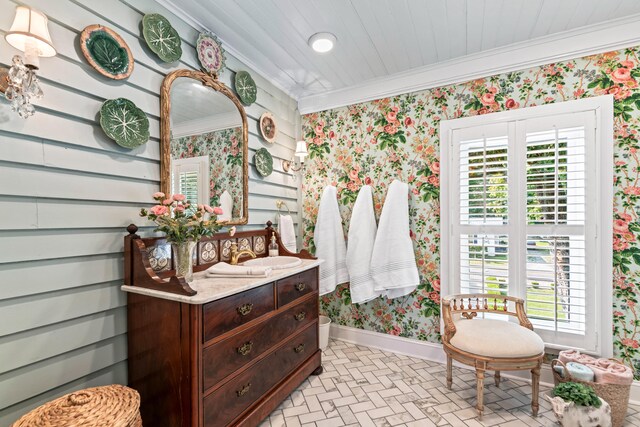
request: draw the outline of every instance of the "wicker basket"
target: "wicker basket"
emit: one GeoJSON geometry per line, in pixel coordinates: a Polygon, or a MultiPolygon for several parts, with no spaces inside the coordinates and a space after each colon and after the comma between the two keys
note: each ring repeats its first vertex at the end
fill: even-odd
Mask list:
{"type": "Polygon", "coordinates": [[[68,394],[45,404],[28,413],[15,422],[11,427],[96,427],[100,426],[121,427],[142,427],[142,422],[139,411],[140,397],[137,391],[121,385],[110,385],[82,390],[68,394]]]}
{"type": "MultiPolygon", "coordinates": [[[[551,360],[551,367],[554,378],[555,386],[560,383],[571,382],[581,383],[592,387],[597,395],[606,401],[611,407],[612,427],[621,427],[624,423],[629,401],[630,389],[631,385],[624,385],[600,383],[585,381],[573,378],[570,374],[564,363],[557,359],[551,360]],[[556,364],[564,367],[564,377],[561,376],[555,369],[556,364]]],[[[610,359],[616,362],[620,363],[618,360],[610,359]]]]}

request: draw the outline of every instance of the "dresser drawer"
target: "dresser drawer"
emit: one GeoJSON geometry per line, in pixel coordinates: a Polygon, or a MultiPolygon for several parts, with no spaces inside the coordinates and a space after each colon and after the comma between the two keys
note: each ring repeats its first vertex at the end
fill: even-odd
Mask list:
{"type": "Polygon", "coordinates": [[[273,283],[271,283],[209,303],[203,306],[203,339],[205,342],[230,330],[274,310],[275,306],[274,298],[273,283]]]}
{"type": "Polygon", "coordinates": [[[283,279],[277,282],[278,307],[281,307],[291,302],[300,297],[316,291],[318,290],[318,269],[314,268],[283,279]]]}
{"type": "Polygon", "coordinates": [[[317,322],[313,322],[302,332],[292,337],[274,352],[258,362],[252,367],[228,382],[214,392],[204,398],[204,427],[216,427],[226,425],[257,401],[270,389],[284,379],[288,373],[292,371],[317,350],[317,322]]]}
{"type": "Polygon", "coordinates": [[[316,298],[310,298],[279,314],[246,330],[208,347],[203,350],[203,389],[206,390],[215,385],[232,373],[251,362],[258,356],[271,347],[302,330],[307,325],[316,320],[318,315],[316,298]]]}

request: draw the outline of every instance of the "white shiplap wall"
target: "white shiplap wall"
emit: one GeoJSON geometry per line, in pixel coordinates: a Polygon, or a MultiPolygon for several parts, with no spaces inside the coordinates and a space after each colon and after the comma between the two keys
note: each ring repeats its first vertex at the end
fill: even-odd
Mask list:
{"type": "MultiPolygon", "coordinates": [[[[50,31],[59,55],[42,59],[40,73],[45,96],[38,104],[36,115],[24,121],[11,111],[6,101],[0,101],[0,426],[8,425],[27,411],[55,397],[79,388],[114,383],[126,383],[126,297],[119,289],[123,277],[122,240],[128,223],[139,222],[138,211],[159,187],[159,89],[165,74],[174,69],[199,67],[193,45],[199,32],[151,0],[27,0],[21,1],[48,14],[50,31]],[[85,26],[98,23],[114,28],[128,43],[136,60],[133,75],[123,83],[103,78],[83,60],[78,45],[79,33],[85,26]],[[103,134],[97,122],[99,107],[106,98],[128,97],[147,113],[151,126],[151,139],[143,146],[131,151],[120,148],[103,134]],[[180,63],[168,65],[158,62],[140,36],[140,22],[144,13],[164,13],[183,38],[183,56],[180,63]]],[[[295,101],[254,72],[253,76],[259,88],[257,103],[246,109],[250,120],[249,155],[252,162],[254,151],[265,145],[259,136],[257,120],[266,109],[275,114],[281,127],[276,144],[267,146],[274,157],[274,174],[263,180],[250,164],[249,227],[256,228],[275,218],[275,198],[284,199],[297,219],[297,184],[290,175],[282,173],[280,160],[292,157],[298,116],[295,101]]],[[[15,52],[2,37],[11,25],[17,0],[0,0],[0,64],[6,66],[15,52]]],[[[220,78],[229,86],[233,71],[248,68],[228,54],[227,69],[220,78]]]]}

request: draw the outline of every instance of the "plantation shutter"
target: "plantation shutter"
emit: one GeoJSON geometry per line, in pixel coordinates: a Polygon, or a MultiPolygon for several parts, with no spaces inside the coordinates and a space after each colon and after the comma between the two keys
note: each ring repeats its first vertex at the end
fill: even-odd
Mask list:
{"type": "Polygon", "coordinates": [[[198,204],[209,204],[208,196],[209,188],[208,156],[202,156],[190,158],[172,160],[172,192],[184,194],[187,200],[192,204],[189,212],[194,212],[198,204]]]}
{"type": "Polygon", "coordinates": [[[596,180],[588,172],[594,165],[595,147],[595,115],[593,111],[582,112],[475,126],[453,130],[451,136],[452,170],[451,174],[452,224],[450,237],[455,256],[452,282],[457,285],[456,293],[485,293],[517,296],[525,300],[526,311],[536,330],[549,346],[562,348],[570,346],[593,350],[598,342],[594,319],[586,314],[595,310],[596,281],[595,266],[595,206],[596,180]]]}
{"type": "Polygon", "coordinates": [[[587,197],[596,194],[595,169],[595,114],[591,111],[550,118],[528,119],[523,125],[526,166],[523,170],[526,186],[526,234],[525,238],[526,256],[524,274],[526,282],[526,304],[527,314],[539,333],[546,341],[567,346],[594,347],[597,339],[594,316],[587,316],[588,310],[595,311],[595,289],[597,285],[594,267],[597,261],[595,251],[595,197],[587,197]]]}
{"type": "Polygon", "coordinates": [[[456,146],[459,163],[459,214],[460,234],[459,232],[460,260],[460,293],[495,293],[505,295],[509,293],[509,244],[508,221],[509,217],[508,194],[508,157],[509,153],[507,127],[489,125],[475,130],[468,134],[460,132],[456,146]]]}

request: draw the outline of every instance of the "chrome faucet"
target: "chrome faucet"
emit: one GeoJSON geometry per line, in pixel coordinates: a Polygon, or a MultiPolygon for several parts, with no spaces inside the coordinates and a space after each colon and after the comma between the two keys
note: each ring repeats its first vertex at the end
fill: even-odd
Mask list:
{"type": "Polygon", "coordinates": [[[230,263],[232,265],[236,265],[238,264],[238,260],[241,256],[245,255],[249,255],[252,258],[256,258],[256,254],[252,251],[248,249],[242,250],[243,251],[238,251],[237,243],[233,242],[232,244],[231,242],[230,263]]]}

